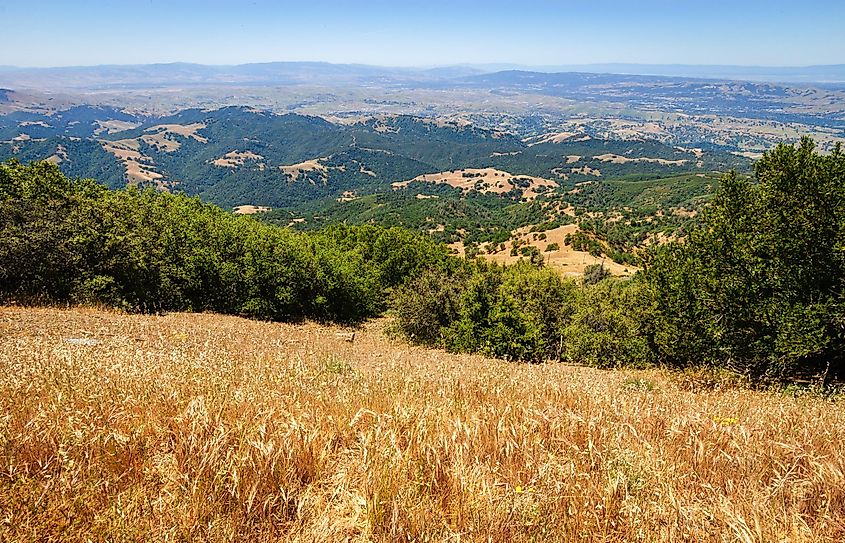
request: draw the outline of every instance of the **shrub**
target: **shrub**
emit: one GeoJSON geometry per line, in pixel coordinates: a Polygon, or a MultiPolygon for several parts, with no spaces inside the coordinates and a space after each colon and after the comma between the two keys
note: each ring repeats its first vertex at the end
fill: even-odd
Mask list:
{"type": "Polygon", "coordinates": [[[131,188],[112,192],[90,180],[71,180],[63,176],[55,165],[37,162],[25,167],[15,161],[0,165],[0,300],[105,304],[132,311],[207,310],[273,320],[295,320],[305,318],[339,321],[357,321],[385,310],[391,290],[433,266],[442,265],[447,260],[445,248],[419,235],[395,228],[365,227],[340,227],[313,234],[301,234],[234,215],[194,198],[131,188]]]}
{"type": "Polygon", "coordinates": [[[557,272],[523,263],[506,268],[476,264],[462,268],[457,272],[438,271],[425,274],[398,292],[396,303],[398,328],[406,336],[417,342],[433,345],[441,345],[452,352],[478,352],[505,359],[525,361],[538,361],[562,358],[561,330],[574,310],[574,301],[577,288],[572,280],[563,280],[557,272]]]}
{"type": "Polygon", "coordinates": [[[845,297],[845,182],[845,157],[838,146],[829,156],[816,153],[812,142],[806,138],[796,147],[781,145],[766,154],[755,166],[756,184],[730,173],[722,181],[720,191],[703,215],[701,226],[690,231],[687,242],[657,249],[648,257],[647,279],[657,304],[656,346],[663,361],[679,366],[702,363],[728,367],[745,374],[778,376],[830,364],[830,370],[844,371],[845,337],[842,332],[845,316],[842,301],[845,297]]]}
{"type": "Polygon", "coordinates": [[[568,360],[600,367],[645,366],[655,362],[650,342],[651,331],[650,322],[651,302],[646,289],[637,281],[607,280],[592,286],[583,288],[570,322],[563,330],[565,356],[568,360]]]}
{"type": "Polygon", "coordinates": [[[603,262],[598,264],[592,264],[585,267],[583,274],[582,280],[585,285],[594,285],[611,276],[611,274],[609,270],[605,268],[603,262]]]}

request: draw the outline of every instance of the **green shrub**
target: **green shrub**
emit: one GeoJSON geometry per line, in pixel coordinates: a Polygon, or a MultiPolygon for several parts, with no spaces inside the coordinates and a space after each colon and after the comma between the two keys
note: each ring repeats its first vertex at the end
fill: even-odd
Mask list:
{"type": "Polygon", "coordinates": [[[523,263],[506,268],[476,264],[465,267],[456,272],[437,271],[423,275],[398,293],[396,304],[398,329],[413,341],[431,345],[441,345],[452,352],[478,352],[505,359],[525,361],[538,361],[561,358],[561,330],[574,310],[573,304],[577,289],[573,281],[562,279],[557,272],[523,263]]]}
{"type": "Polygon", "coordinates": [[[743,374],[778,376],[829,365],[832,371],[845,371],[845,336],[842,332],[845,321],[845,250],[845,156],[838,147],[829,155],[817,154],[809,138],[796,147],[781,145],[766,154],[755,166],[756,184],[732,174],[723,178],[720,190],[703,214],[701,226],[691,230],[685,242],[653,250],[647,263],[647,280],[656,301],[655,345],[662,360],[677,366],[703,364],[728,367],[743,374]]]}
{"type": "Polygon", "coordinates": [[[592,264],[585,267],[583,274],[582,280],[585,285],[594,285],[611,276],[610,271],[606,268],[605,268],[603,263],[592,264]]]}
{"type": "Polygon", "coordinates": [[[15,161],[0,165],[0,299],[26,303],[59,302],[104,304],[132,311],[206,310],[272,320],[296,320],[306,318],[337,321],[355,321],[378,314],[386,308],[391,290],[431,267],[445,264],[446,248],[416,234],[394,228],[343,226],[312,234],[301,234],[234,215],[194,198],[133,188],[111,191],[89,180],[71,180],[63,176],[55,165],[37,162],[25,167],[15,161]]]}
{"type": "Polygon", "coordinates": [[[650,343],[651,329],[649,321],[651,302],[646,289],[637,281],[608,280],[583,289],[569,324],[563,330],[565,357],[570,361],[601,367],[616,367],[627,366],[642,367],[655,362],[650,343]]]}

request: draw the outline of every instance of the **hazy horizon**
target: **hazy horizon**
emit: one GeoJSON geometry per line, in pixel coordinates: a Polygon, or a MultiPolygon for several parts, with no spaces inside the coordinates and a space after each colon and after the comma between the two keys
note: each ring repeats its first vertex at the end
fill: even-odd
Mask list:
{"type": "Polygon", "coordinates": [[[190,63],[210,65],[232,65],[273,62],[321,62],[396,67],[422,67],[471,65],[568,66],[606,64],[766,67],[808,67],[845,63],[845,37],[840,28],[845,16],[845,3],[827,0],[815,2],[809,7],[790,2],[752,0],[740,3],[718,0],[696,4],[663,0],[632,2],[621,0],[569,1],[529,0],[518,5],[500,0],[448,2],[442,0],[395,2],[381,0],[354,4],[332,0],[314,0],[306,4],[258,0],[246,2],[149,0],[129,3],[112,0],[65,2],[57,0],[37,0],[26,3],[0,0],[0,17],[16,23],[5,26],[6,44],[0,54],[0,65],[10,67],[50,67],[190,63]]]}
{"type": "Polygon", "coordinates": [[[360,66],[389,69],[425,70],[452,68],[487,68],[493,71],[516,69],[528,69],[540,71],[546,71],[560,68],[567,69],[581,67],[587,68],[604,67],[644,67],[717,68],[801,69],[845,66],[845,61],[831,64],[796,65],[725,64],[654,63],[613,62],[564,64],[558,65],[544,65],[496,62],[405,65],[376,64],[361,62],[335,62],[320,60],[280,59],[255,62],[229,63],[207,63],[178,60],[163,62],[135,63],[109,63],[87,64],[49,65],[42,66],[28,65],[0,64],[0,69],[7,68],[26,70],[77,68],[94,68],[130,66],[161,66],[190,65],[212,67],[228,67],[252,65],[281,64],[321,64],[341,66],[360,66]]]}

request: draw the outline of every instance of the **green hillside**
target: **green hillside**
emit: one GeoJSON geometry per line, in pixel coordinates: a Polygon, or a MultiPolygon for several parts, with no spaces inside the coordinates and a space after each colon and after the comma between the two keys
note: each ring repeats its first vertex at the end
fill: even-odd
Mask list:
{"type": "Polygon", "coordinates": [[[749,160],[712,146],[688,149],[645,140],[601,140],[584,135],[554,134],[522,139],[513,134],[451,120],[394,115],[367,116],[341,123],[318,117],[289,114],[280,115],[245,107],[229,107],[213,110],[187,109],[168,116],[143,117],[109,108],[78,107],[50,114],[19,112],[0,117],[0,160],[14,158],[24,163],[48,158],[70,177],[93,178],[113,189],[128,185],[150,186],[195,197],[228,209],[243,205],[272,207],[264,220],[308,231],[339,223],[396,225],[430,234],[443,241],[471,244],[506,241],[514,229],[529,225],[578,223],[613,250],[607,255],[630,253],[650,235],[680,229],[717,188],[720,173],[732,169],[748,171],[749,160]]]}

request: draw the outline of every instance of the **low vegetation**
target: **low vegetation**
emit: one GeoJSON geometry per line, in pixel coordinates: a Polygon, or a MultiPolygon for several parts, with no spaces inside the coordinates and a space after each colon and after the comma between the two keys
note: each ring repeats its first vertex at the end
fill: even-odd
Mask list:
{"type": "Polygon", "coordinates": [[[445,264],[446,249],[425,238],[403,230],[370,226],[329,228],[317,234],[300,234],[231,214],[195,198],[135,188],[111,191],[90,180],[68,179],[51,163],[37,163],[27,166],[12,162],[0,166],[0,300],[28,303],[76,303],[103,304],[132,311],[190,310],[219,312],[275,320],[314,319],[340,321],[356,321],[380,314],[386,307],[390,290],[424,269],[445,264]]]}
{"type": "Polygon", "coordinates": [[[757,162],[753,181],[730,174],[683,240],[659,245],[642,255],[643,271],[628,280],[609,277],[603,265],[589,267],[578,281],[543,266],[543,253],[533,245],[524,262],[509,267],[447,256],[445,245],[399,228],[341,225],[302,234],[229,213],[190,197],[136,189],[110,190],[90,180],[68,179],[52,163],[0,164],[0,302],[0,434],[0,540],[7,541],[580,541],[761,541],[838,542],[845,538],[845,423],[836,389],[828,381],[843,369],[845,202],[845,158],[839,149],[822,156],[806,140],[798,147],[780,146],[757,162]],[[815,386],[763,386],[773,378],[793,378],[816,374],[815,386]],[[19,304],[84,304],[101,309],[20,308],[19,304]],[[389,333],[385,321],[370,319],[393,308],[389,333]],[[328,322],[360,325],[354,331],[328,322]]]}

